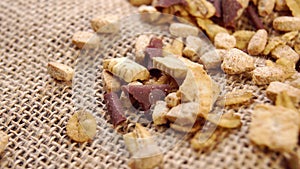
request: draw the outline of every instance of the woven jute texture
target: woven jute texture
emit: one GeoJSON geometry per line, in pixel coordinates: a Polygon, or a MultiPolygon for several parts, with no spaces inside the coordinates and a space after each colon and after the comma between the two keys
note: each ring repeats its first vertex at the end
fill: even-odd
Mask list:
{"type": "MultiPolygon", "coordinates": [[[[25,1],[17,0],[0,0],[0,7],[0,129],[10,136],[9,144],[6,150],[0,157],[0,168],[113,168],[128,168],[127,163],[130,157],[122,140],[122,135],[115,131],[105,115],[101,75],[101,57],[91,56],[82,60],[81,54],[71,43],[72,34],[77,31],[84,30],[92,31],[90,27],[89,21],[93,16],[101,14],[115,14],[122,17],[138,11],[125,0],[113,0],[109,1],[99,0],[29,0],[25,1]],[[92,142],[80,144],[70,140],[66,134],[66,122],[74,112],[82,106],[95,115],[98,124],[96,136],[92,142]],[[73,84],[56,81],[48,75],[46,66],[49,61],[58,61],[75,68],[77,72],[73,84]],[[91,72],[96,73],[89,78],[91,72]],[[80,71],[81,67],[85,71],[80,71]]],[[[164,168],[195,168],[218,169],[279,169],[286,168],[281,154],[253,145],[249,140],[247,136],[253,106],[258,103],[271,103],[265,96],[265,87],[259,88],[252,84],[250,80],[241,76],[231,76],[226,79],[226,91],[244,88],[253,91],[255,95],[254,101],[250,104],[241,106],[234,109],[242,118],[242,128],[232,130],[223,130],[216,145],[206,150],[194,151],[189,144],[189,136],[182,138],[181,142],[174,143],[176,139],[171,134],[161,137],[165,139],[161,144],[166,146],[171,145],[164,153],[164,168]]],[[[134,36],[116,41],[116,46],[109,52],[109,57],[118,57],[125,53],[130,56],[134,42],[134,36]]],[[[141,122],[142,117],[137,116],[130,120],[141,122]]],[[[128,31],[135,29],[129,27],[128,31]]]]}

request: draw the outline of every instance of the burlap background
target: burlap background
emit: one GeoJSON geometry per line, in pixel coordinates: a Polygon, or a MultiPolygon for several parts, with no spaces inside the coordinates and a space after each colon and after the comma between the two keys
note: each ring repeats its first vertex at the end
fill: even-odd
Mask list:
{"type": "MultiPolygon", "coordinates": [[[[98,133],[94,141],[90,143],[79,144],[72,141],[67,137],[65,128],[68,118],[74,113],[75,107],[73,101],[78,99],[76,91],[80,90],[78,83],[72,84],[79,89],[72,91],[71,84],[58,82],[52,79],[47,73],[46,65],[48,61],[59,61],[74,67],[79,53],[71,43],[71,37],[74,32],[81,30],[90,30],[89,20],[95,15],[113,13],[121,16],[128,15],[137,10],[124,0],[114,0],[110,1],[100,0],[53,0],[49,1],[43,0],[0,0],[0,114],[0,129],[8,133],[10,137],[10,141],[5,153],[0,156],[0,168],[128,168],[127,164],[129,156],[119,135],[107,124],[103,114],[103,98],[100,81],[96,80],[95,102],[99,105],[97,109],[90,109],[97,115],[98,133]]],[[[220,137],[218,144],[213,148],[196,152],[190,146],[188,141],[184,141],[165,153],[164,160],[164,168],[175,168],[240,169],[279,169],[285,168],[282,155],[271,151],[253,146],[247,137],[248,130],[251,114],[251,109],[257,102],[270,102],[265,97],[263,88],[257,89],[247,78],[237,77],[230,77],[227,81],[227,91],[236,88],[246,88],[255,92],[256,98],[251,106],[246,105],[235,109],[242,117],[243,127],[225,132],[227,136],[220,137]]],[[[128,44],[121,44],[119,49],[130,48],[128,44]]],[[[169,142],[173,140],[165,140],[169,142]]]]}

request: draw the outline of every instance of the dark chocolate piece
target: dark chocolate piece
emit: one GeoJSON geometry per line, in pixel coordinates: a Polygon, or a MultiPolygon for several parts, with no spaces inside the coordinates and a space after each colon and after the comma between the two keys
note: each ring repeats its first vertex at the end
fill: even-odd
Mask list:
{"type": "Polygon", "coordinates": [[[254,6],[251,2],[247,8],[247,12],[250,18],[256,29],[264,29],[264,26],[262,21],[259,17],[257,11],[256,11],[254,6]]]}
{"type": "Polygon", "coordinates": [[[141,110],[145,111],[149,110],[152,104],[156,104],[154,103],[158,100],[164,99],[164,98],[170,91],[170,86],[166,84],[162,84],[160,85],[130,85],[122,86],[122,90],[128,95],[128,94],[132,96],[137,102],[139,102],[141,110]]]}
{"type": "Polygon", "coordinates": [[[222,0],[222,7],[223,21],[226,28],[235,28],[235,22],[238,16],[238,11],[242,9],[242,5],[236,0],[222,0]]]}
{"type": "Polygon", "coordinates": [[[123,122],[127,120],[126,119],[123,107],[119,98],[117,94],[113,92],[111,92],[104,95],[104,100],[105,100],[109,115],[110,115],[111,119],[111,121],[115,127],[119,125],[123,122]]]}

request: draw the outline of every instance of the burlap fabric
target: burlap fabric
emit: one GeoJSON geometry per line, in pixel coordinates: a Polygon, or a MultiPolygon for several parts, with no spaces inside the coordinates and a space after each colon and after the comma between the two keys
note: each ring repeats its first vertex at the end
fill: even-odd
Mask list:
{"type": "MultiPolygon", "coordinates": [[[[76,50],[71,43],[71,38],[73,33],[80,30],[90,30],[89,20],[95,15],[112,13],[121,16],[129,15],[137,10],[124,0],[105,1],[101,0],[54,0],[50,1],[40,0],[29,0],[25,1],[17,0],[0,0],[0,96],[0,129],[9,134],[10,141],[5,153],[0,156],[0,168],[128,168],[127,163],[130,156],[126,150],[120,134],[117,133],[107,121],[104,114],[103,93],[101,79],[101,67],[96,64],[101,63],[101,59],[96,59],[92,67],[85,66],[85,62],[80,61],[80,51],[76,50]],[[96,116],[98,127],[98,132],[93,142],[80,144],[72,141],[67,137],[65,128],[68,118],[81,106],[77,105],[82,105],[96,116]],[[88,78],[88,74],[77,73],[75,79],[83,76],[86,81],[75,81],[74,84],[57,82],[47,74],[47,61],[58,61],[77,68],[81,66],[95,70],[100,69],[96,73],[95,79],[88,78]],[[86,88],[92,88],[91,93],[87,92],[86,88]],[[94,86],[85,86],[93,82],[94,86]],[[89,106],[96,103],[97,107],[89,106]]],[[[228,77],[226,84],[226,90],[246,88],[255,92],[255,98],[252,104],[235,108],[236,112],[241,115],[243,124],[241,128],[233,130],[223,130],[224,134],[219,137],[217,145],[206,150],[194,151],[189,144],[189,137],[185,137],[182,142],[173,145],[164,154],[164,168],[184,168],[231,169],[275,169],[286,168],[284,163],[283,156],[267,149],[254,146],[247,137],[252,109],[256,103],[270,102],[265,96],[264,88],[258,88],[244,77],[228,77]]],[[[109,53],[113,57],[123,52],[132,52],[132,39],[123,40],[109,53]]],[[[165,136],[163,144],[167,145],[173,143],[172,137],[165,136]]]]}

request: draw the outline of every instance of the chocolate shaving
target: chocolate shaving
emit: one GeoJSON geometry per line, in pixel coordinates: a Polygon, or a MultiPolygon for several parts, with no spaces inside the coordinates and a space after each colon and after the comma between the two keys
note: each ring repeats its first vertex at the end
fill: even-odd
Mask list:
{"type": "Polygon", "coordinates": [[[117,94],[113,92],[111,92],[104,95],[104,100],[105,100],[108,111],[111,118],[111,121],[115,127],[119,125],[123,122],[126,121],[125,113],[120,100],[117,94]]]}
{"type": "Polygon", "coordinates": [[[180,5],[187,6],[187,2],[184,0],[157,0],[156,4],[153,5],[156,7],[158,7],[167,8],[174,5],[180,5]]]}
{"type": "Polygon", "coordinates": [[[139,103],[141,110],[145,111],[149,110],[152,104],[155,104],[155,102],[164,98],[170,91],[170,86],[165,84],[161,84],[163,85],[130,85],[122,86],[122,90],[126,93],[124,94],[130,95],[139,103]]]}
{"type": "Polygon", "coordinates": [[[222,0],[222,7],[223,21],[225,25],[226,28],[235,28],[235,20],[236,20],[238,16],[238,12],[241,8],[242,10],[242,5],[236,0],[222,0]]]}
{"type": "Polygon", "coordinates": [[[251,2],[247,8],[247,12],[250,18],[256,29],[265,29],[262,21],[259,17],[257,11],[256,11],[254,6],[251,2]]]}
{"type": "Polygon", "coordinates": [[[150,48],[160,48],[160,50],[163,46],[163,44],[162,39],[154,37],[152,38],[151,39],[148,46],[150,48]]]}
{"type": "Polygon", "coordinates": [[[222,0],[207,0],[213,4],[216,10],[214,17],[215,15],[216,17],[219,18],[222,16],[222,0]]]}

